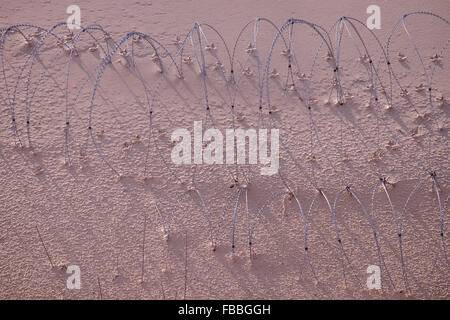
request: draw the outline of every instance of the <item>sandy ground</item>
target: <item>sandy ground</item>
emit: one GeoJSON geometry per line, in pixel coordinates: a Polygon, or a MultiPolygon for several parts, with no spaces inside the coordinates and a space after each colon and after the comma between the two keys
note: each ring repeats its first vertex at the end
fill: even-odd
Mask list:
{"type": "MultiPolygon", "coordinates": [[[[81,8],[81,26],[97,24],[112,36],[108,41],[100,30],[91,30],[99,45],[85,32],[80,38],[67,78],[68,55],[51,35],[43,44],[31,70],[27,67],[17,83],[20,72],[32,49],[17,32],[8,37],[3,52],[5,74],[11,97],[16,87],[15,109],[16,137],[3,76],[0,90],[0,298],[5,299],[361,299],[424,298],[449,299],[449,264],[443,248],[450,246],[448,235],[449,155],[448,136],[450,91],[448,69],[449,25],[431,16],[419,15],[408,17],[407,26],[424,61],[428,75],[433,74],[431,99],[420,59],[401,25],[392,35],[389,47],[390,68],[382,58],[376,38],[355,21],[355,27],[363,41],[352,31],[330,32],[330,42],[336,48],[339,41],[339,74],[346,103],[335,106],[336,90],[333,94],[333,66],[317,33],[303,24],[295,23],[291,50],[297,59],[294,68],[301,79],[290,80],[283,40],[276,41],[269,70],[277,69],[278,77],[269,78],[270,114],[265,86],[261,123],[258,60],[263,71],[277,30],[264,19],[254,28],[255,17],[269,18],[278,28],[289,18],[305,19],[329,30],[342,15],[366,22],[368,4],[378,4],[381,9],[381,29],[373,31],[383,45],[404,13],[427,10],[450,20],[450,2],[446,1],[227,1],[63,1],[0,1],[0,28],[23,23],[49,28],[67,19],[66,8],[73,3],[81,8]],[[259,165],[174,166],[171,162],[171,132],[177,128],[193,129],[194,121],[203,121],[205,128],[232,129],[231,105],[235,105],[234,124],[240,128],[279,128],[283,145],[280,149],[281,176],[260,176],[259,165]],[[179,47],[174,39],[183,41],[196,22],[203,23],[200,45],[197,30],[193,34],[194,49],[188,38],[183,55],[193,59],[193,64],[176,57],[177,66],[182,66],[184,79],[180,79],[168,56],[158,47],[160,58],[156,61],[154,49],[142,39],[130,40],[139,72],[130,65],[130,58],[115,54],[104,69],[91,110],[91,99],[104,53],[131,31],[140,31],[158,41],[174,56],[179,47]],[[378,104],[373,99],[366,62],[355,48],[355,41],[362,51],[365,45],[391,100],[387,99],[377,81],[378,104]],[[381,264],[383,290],[367,290],[367,266],[381,264]],[[66,288],[66,268],[75,264],[81,269],[81,290],[66,288]],[[308,90],[301,89],[302,102],[290,85],[292,81],[301,86],[303,73],[310,78],[308,90]],[[178,199],[181,203],[175,214],[167,237],[156,204],[167,225],[178,199]],[[203,51],[207,73],[205,83],[195,59],[203,51]],[[149,107],[151,103],[154,139],[149,142],[149,107]],[[258,50],[249,57],[248,45],[256,39],[258,50]],[[249,249],[248,225],[253,230],[251,263],[249,249]],[[400,252],[397,224],[401,219],[402,256],[400,252]],[[380,176],[388,179],[386,192],[380,184],[380,176]],[[334,212],[341,242],[337,238],[332,216],[334,212]],[[70,117],[70,135],[66,146],[67,124],[70,117]],[[441,57],[436,63],[429,60],[435,53],[441,57]],[[215,252],[212,246],[219,225],[215,252]],[[213,42],[216,50],[204,50],[213,42]],[[398,83],[409,92],[405,97],[398,83]],[[244,25],[250,24],[236,41],[244,25]],[[235,86],[229,82],[233,70],[235,86]],[[158,63],[167,68],[161,74],[158,63]],[[141,80],[151,89],[145,92],[141,80]],[[205,103],[205,86],[209,97],[205,103]]],[[[68,34],[66,26],[55,28],[54,33],[62,37],[68,34]]],[[[31,38],[36,29],[24,27],[24,33],[31,38]]],[[[282,34],[289,43],[289,26],[282,34]]]]}

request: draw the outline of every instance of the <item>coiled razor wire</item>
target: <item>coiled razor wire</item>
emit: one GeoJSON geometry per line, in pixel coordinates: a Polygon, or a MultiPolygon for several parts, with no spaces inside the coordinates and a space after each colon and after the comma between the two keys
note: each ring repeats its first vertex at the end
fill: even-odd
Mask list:
{"type": "MultiPolygon", "coordinates": [[[[436,114],[432,97],[433,80],[436,69],[434,64],[428,72],[421,53],[406,23],[409,17],[419,15],[434,18],[450,26],[446,19],[430,12],[412,12],[402,16],[390,33],[384,45],[360,20],[345,16],[338,19],[329,30],[308,21],[290,18],[279,28],[267,18],[257,18],[247,23],[239,33],[231,53],[222,35],[213,26],[196,22],[173,54],[152,36],[136,31],[129,32],[116,43],[100,25],[93,25],[81,28],[79,32],[64,39],[56,34],[57,30],[68,26],[64,21],[48,29],[29,24],[17,24],[3,30],[0,39],[0,52],[4,85],[14,138],[18,146],[25,147],[25,140],[20,134],[16,119],[18,90],[22,80],[26,79],[25,103],[26,139],[29,148],[33,151],[31,108],[39,87],[63,52],[68,53],[65,82],[65,133],[64,154],[66,163],[71,163],[70,142],[70,122],[83,89],[92,81],[94,82],[88,113],[87,134],[101,160],[116,176],[123,176],[105,156],[93,133],[93,113],[96,99],[105,70],[117,53],[123,53],[126,60],[132,68],[144,91],[148,118],[148,133],[143,176],[148,176],[148,163],[155,160],[150,151],[153,142],[157,156],[169,173],[179,182],[183,182],[166,161],[156,136],[153,114],[156,108],[160,89],[173,67],[179,79],[184,79],[183,66],[183,55],[189,46],[200,71],[205,110],[205,123],[217,128],[211,109],[207,78],[206,50],[210,53],[218,68],[220,77],[225,84],[225,104],[230,106],[230,123],[235,130],[237,100],[244,74],[252,56],[257,64],[258,128],[262,128],[267,122],[270,128],[277,128],[272,115],[270,70],[275,48],[279,41],[287,54],[287,68],[284,89],[290,85],[300,105],[304,107],[308,115],[310,157],[314,153],[316,144],[324,155],[326,150],[318,129],[316,116],[311,101],[313,96],[310,84],[315,73],[319,53],[324,50],[331,61],[332,80],[335,84],[329,92],[328,102],[335,92],[337,105],[346,104],[343,82],[342,54],[341,49],[343,37],[347,35],[365,69],[370,88],[370,102],[374,102],[377,131],[374,142],[361,134],[353,134],[352,125],[340,119],[341,136],[345,127],[349,127],[360,151],[362,145],[370,145],[371,149],[377,150],[381,142],[380,129],[385,130],[399,145],[399,141],[389,126],[386,115],[381,111],[380,98],[384,98],[390,108],[394,103],[394,85],[405,91],[391,64],[390,49],[394,34],[401,26],[419,60],[427,81],[430,123],[427,127],[427,165],[420,164],[429,174],[418,182],[408,196],[401,211],[396,210],[387,186],[392,184],[376,166],[368,166],[377,180],[372,190],[370,214],[341,167],[341,183],[344,184],[332,203],[317,177],[314,165],[309,170],[302,165],[281,137],[279,142],[300,175],[307,180],[310,187],[316,191],[306,212],[303,208],[301,198],[294,190],[294,183],[285,176],[281,160],[277,177],[286,190],[267,197],[251,221],[248,194],[248,185],[251,181],[251,169],[239,167],[235,170],[225,165],[227,171],[238,187],[227,199],[217,226],[214,231],[210,210],[196,182],[196,165],[191,173],[192,186],[187,187],[177,198],[167,221],[164,217],[163,211],[156,201],[155,208],[162,225],[165,236],[169,238],[174,218],[187,195],[198,201],[208,226],[210,242],[214,250],[218,245],[221,228],[228,211],[233,207],[231,238],[231,248],[234,255],[236,245],[235,234],[240,202],[245,201],[245,213],[250,261],[253,262],[256,228],[264,213],[273,202],[285,196],[292,197],[295,201],[303,228],[304,251],[301,265],[307,263],[315,280],[319,281],[320,276],[315,269],[308,236],[312,210],[320,195],[324,198],[332,221],[338,247],[344,283],[347,284],[346,264],[361,287],[361,282],[344,246],[337,220],[337,208],[342,195],[347,192],[357,204],[364,218],[370,225],[381,271],[385,276],[391,289],[397,289],[384,260],[378,237],[375,208],[376,192],[381,186],[397,231],[399,252],[403,282],[406,291],[411,291],[408,279],[408,267],[403,248],[403,228],[408,205],[419,189],[427,182],[431,181],[438,205],[440,222],[438,248],[433,264],[433,274],[439,254],[450,269],[445,241],[445,218],[448,211],[449,195],[443,202],[439,190],[438,174],[433,170],[437,165],[437,160],[432,151],[433,126],[436,122],[436,114]],[[70,81],[72,60],[79,55],[77,45],[86,34],[103,53],[102,61],[78,83],[75,96],[71,100],[69,93],[73,85],[70,81]],[[31,48],[28,56],[18,73],[13,87],[9,86],[6,71],[5,48],[8,35],[19,33],[31,48]],[[315,53],[309,73],[301,66],[295,48],[295,26],[307,27],[321,41],[315,53]],[[133,41],[137,37],[148,45],[162,75],[153,88],[149,87],[135,58],[133,41]],[[38,59],[40,51],[49,37],[60,43],[60,48],[40,74],[34,88],[32,84],[33,67],[38,59]],[[262,23],[276,31],[264,63],[264,54],[258,44],[262,23]],[[245,32],[252,27],[253,31],[247,54],[243,63],[237,61],[238,42],[243,38],[245,32]],[[226,54],[224,61],[220,58],[208,36],[208,32],[219,38],[226,54]],[[24,34],[23,29],[35,29],[40,39],[35,44],[24,34]],[[387,67],[389,82],[387,86],[380,75],[383,60],[387,67]],[[367,41],[374,42],[378,49],[378,63],[374,62],[374,54],[370,51],[367,41]],[[362,32],[369,32],[371,39],[364,38],[362,32]],[[103,37],[103,42],[96,36],[97,32],[103,37]],[[168,64],[163,63],[163,58],[168,58],[168,64]],[[266,104],[267,114],[263,111],[266,104]]],[[[413,101],[407,97],[406,101],[415,114],[419,113],[413,101]]],[[[333,171],[339,171],[330,157],[324,158],[333,171]]],[[[442,57],[450,42],[449,38],[438,55],[442,57]]],[[[446,172],[439,173],[439,179],[445,181],[448,177],[446,172]]],[[[340,149],[345,149],[341,138],[340,149]]],[[[404,163],[402,157],[398,157],[399,163],[404,163]]]]}

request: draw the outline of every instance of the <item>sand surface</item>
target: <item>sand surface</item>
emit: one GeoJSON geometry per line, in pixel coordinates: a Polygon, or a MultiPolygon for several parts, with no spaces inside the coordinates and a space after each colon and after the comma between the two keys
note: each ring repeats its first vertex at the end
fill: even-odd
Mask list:
{"type": "Polygon", "coordinates": [[[0,29],[16,24],[32,24],[47,29],[67,19],[66,7],[76,3],[81,9],[81,26],[98,25],[112,37],[109,41],[98,27],[79,36],[76,56],[58,46],[56,37],[68,36],[64,25],[55,28],[42,45],[31,69],[26,62],[39,40],[34,27],[19,27],[34,42],[30,47],[17,31],[5,39],[3,53],[6,87],[2,74],[0,89],[0,299],[336,299],[449,298],[448,226],[449,160],[448,136],[450,89],[448,44],[450,25],[430,15],[412,15],[405,20],[409,37],[401,23],[394,33],[390,33],[404,13],[419,11],[432,12],[450,20],[450,2],[444,0],[424,1],[303,1],[103,1],[0,1],[0,29]],[[281,175],[261,176],[260,165],[174,165],[171,161],[171,133],[179,127],[193,131],[194,121],[202,121],[205,129],[250,128],[279,128],[281,175]],[[317,31],[297,19],[290,38],[288,25],[273,46],[269,71],[278,70],[264,80],[261,99],[261,80],[277,30],[267,19],[254,23],[257,17],[269,19],[278,29],[290,18],[307,20],[330,31],[328,41],[333,47],[333,58],[327,58],[327,49],[317,31]],[[377,4],[381,9],[381,29],[371,33],[355,20],[334,24],[342,15],[366,22],[368,5],[377,4]],[[107,53],[131,31],[138,31],[152,38],[132,36],[120,48],[132,48],[137,68],[131,65],[129,56],[113,53],[110,64],[102,64],[107,53]],[[366,282],[369,265],[381,266],[383,290],[367,290],[366,282]],[[78,265],[81,271],[81,290],[66,288],[67,266],[78,265]],[[332,63],[338,60],[343,105],[338,105],[332,63]],[[174,57],[196,22],[200,25],[184,43],[183,58],[177,56],[173,65],[168,52],[174,57]],[[380,44],[390,40],[386,58],[380,58],[380,44]],[[297,60],[282,53],[287,49],[286,40],[297,60]],[[252,234],[252,262],[249,251],[249,229],[252,234]],[[249,54],[249,44],[257,43],[257,50],[249,54]],[[399,222],[403,250],[399,250],[399,222]],[[296,74],[290,79],[288,63],[296,74]],[[92,104],[95,80],[99,81],[92,104]],[[377,99],[370,86],[374,80],[377,99]],[[379,178],[386,178],[386,191],[379,178]],[[432,92],[427,91],[432,74],[432,92]],[[429,60],[437,53],[440,61],[429,60]],[[151,128],[148,110],[152,110],[151,128]]]}

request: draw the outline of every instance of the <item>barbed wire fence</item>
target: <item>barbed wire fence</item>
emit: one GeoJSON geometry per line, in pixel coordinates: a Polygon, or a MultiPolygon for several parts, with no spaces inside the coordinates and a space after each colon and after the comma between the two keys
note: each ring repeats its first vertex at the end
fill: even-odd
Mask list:
{"type": "MultiPolygon", "coordinates": [[[[46,81],[55,81],[62,92],[63,114],[44,109],[38,111],[53,113],[50,118],[64,127],[62,149],[65,166],[70,167],[77,161],[74,156],[78,150],[80,164],[89,156],[97,156],[120,180],[131,174],[107,148],[103,140],[102,120],[113,126],[119,120],[107,118],[95,107],[108,103],[106,93],[112,85],[104,74],[117,72],[110,65],[121,64],[130,75],[133,90],[139,88],[141,116],[130,111],[130,117],[146,127],[146,136],[136,136],[122,147],[128,150],[133,144],[142,144],[143,160],[139,166],[131,162],[131,169],[138,169],[143,180],[152,179],[156,162],[167,175],[164,184],[172,183],[182,186],[179,192],[164,191],[152,208],[160,221],[165,237],[169,239],[175,219],[187,197],[195,202],[204,217],[208,237],[213,251],[219,246],[227,215],[231,214],[231,251],[235,253],[237,216],[243,210],[246,223],[249,258],[253,263],[259,223],[270,206],[278,201],[293,202],[303,231],[304,254],[299,258],[300,278],[308,269],[316,283],[321,277],[316,269],[313,245],[310,240],[312,214],[320,199],[324,200],[340,262],[344,284],[352,277],[362,289],[363,283],[344,239],[341,206],[344,196],[348,194],[370,229],[373,247],[383,276],[383,287],[393,290],[403,289],[411,294],[408,260],[405,256],[405,220],[414,210],[411,204],[427,183],[431,185],[437,208],[430,208],[430,214],[439,213],[439,235],[430,277],[435,271],[438,260],[450,268],[447,252],[446,221],[448,210],[448,138],[443,133],[448,116],[448,104],[443,93],[448,87],[445,77],[445,60],[450,38],[431,56],[426,58],[407,23],[413,18],[430,19],[449,31],[450,23],[435,13],[413,12],[402,16],[383,43],[361,20],[342,16],[327,30],[309,21],[290,18],[280,28],[267,18],[258,18],[249,22],[241,29],[233,46],[229,47],[220,32],[210,25],[196,22],[184,38],[176,37],[172,51],[150,35],[132,30],[117,42],[99,25],[84,26],[76,34],[66,32],[67,23],[59,23],[48,29],[34,25],[16,24],[1,31],[0,50],[3,80],[2,85],[14,143],[18,147],[37,153],[41,144],[32,127],[40,124],[31,117],[39,103],[41,85],[46,81]],[[257,129],[282,127],[281,113],[298,120],[299,129],[291,134],[298,137],[300,150],[292,139],[280,135],[281,158],[278,173],[261,183],[264,190],[263,203],[253,204],[258,209],[251,213],[249,191],[258,179],[258,166],[225,164],[223,174],[232,181],[221,194],[223,209],[217,215],[205,194],[207,186],[202,177],[208,170],[196,164],[179,168],[170,163],[170,149],[174,143],[164,143],[161,138],[167,129],[188,124],[193,115],[203,115],[202,137],[207,129],[244,128],[245,117],[255,119],[257,129]],[[380,226],[377,220],[377,200],[387,202],[396,234],[402,284],[394,282],[380,239],[380,226]],[[177,110],[177,114],[168,114],[168,106],[175,100],[164,95],[170,86],[181,101],[183,96],[172,82],[173,78],[192,84],[195,109],[177,110]],[[386,167],[379,162],[389,163],[400,173],[396,180],[418,180],[401,207],[392,200],[392,191],[397,181],[390,181],[386,167]],[[424,81],[411,92],[399,66],[406,64],[424,81]],[[345,107],[369,109],[375,118],[364,122],[365,131],[345,107]],[[412,115],[420,125],[408,132],[394,129],[393,123],[412,115]],[[405,36],[415,60],[400,52],[393,58],[392,53],[405,36]],[[364,164],[347,166],[351,153],[364,164]],[[22,50],[19,56],[11,56],[10,47],[19,46],[22,50]],[[408,169],[412,159],[420,171],[413,174],[408,169]],[[419,155],[416,139],[421,139],[424,152],[419,155]],[[95,56],[94,62],[82,59],[88,52],[95,56]],[[373,186],[368,192],[359,188],[372,182],[373,186]],[[351,78],[354,69],[361,70],[356,80],[351,78]],[[303,191],[314,192],[310,203],[303,191]],[[87,155],[90,143],[96,155],[87,155]],[[161,206],[165,200],[172,204],[168,209],[161,206]],[[158,70],[149,75],[148,64],[158,70]],[[330,118],[334,127],[323,126],[330,118]],[[282,101],[288,101],[289,107],[280,107],[282,101]],[[267,34],[275,35],[268,41],[267,34]]],[[[126,131],[134,124],[128,122],[119,129],[126,131]]]]}

